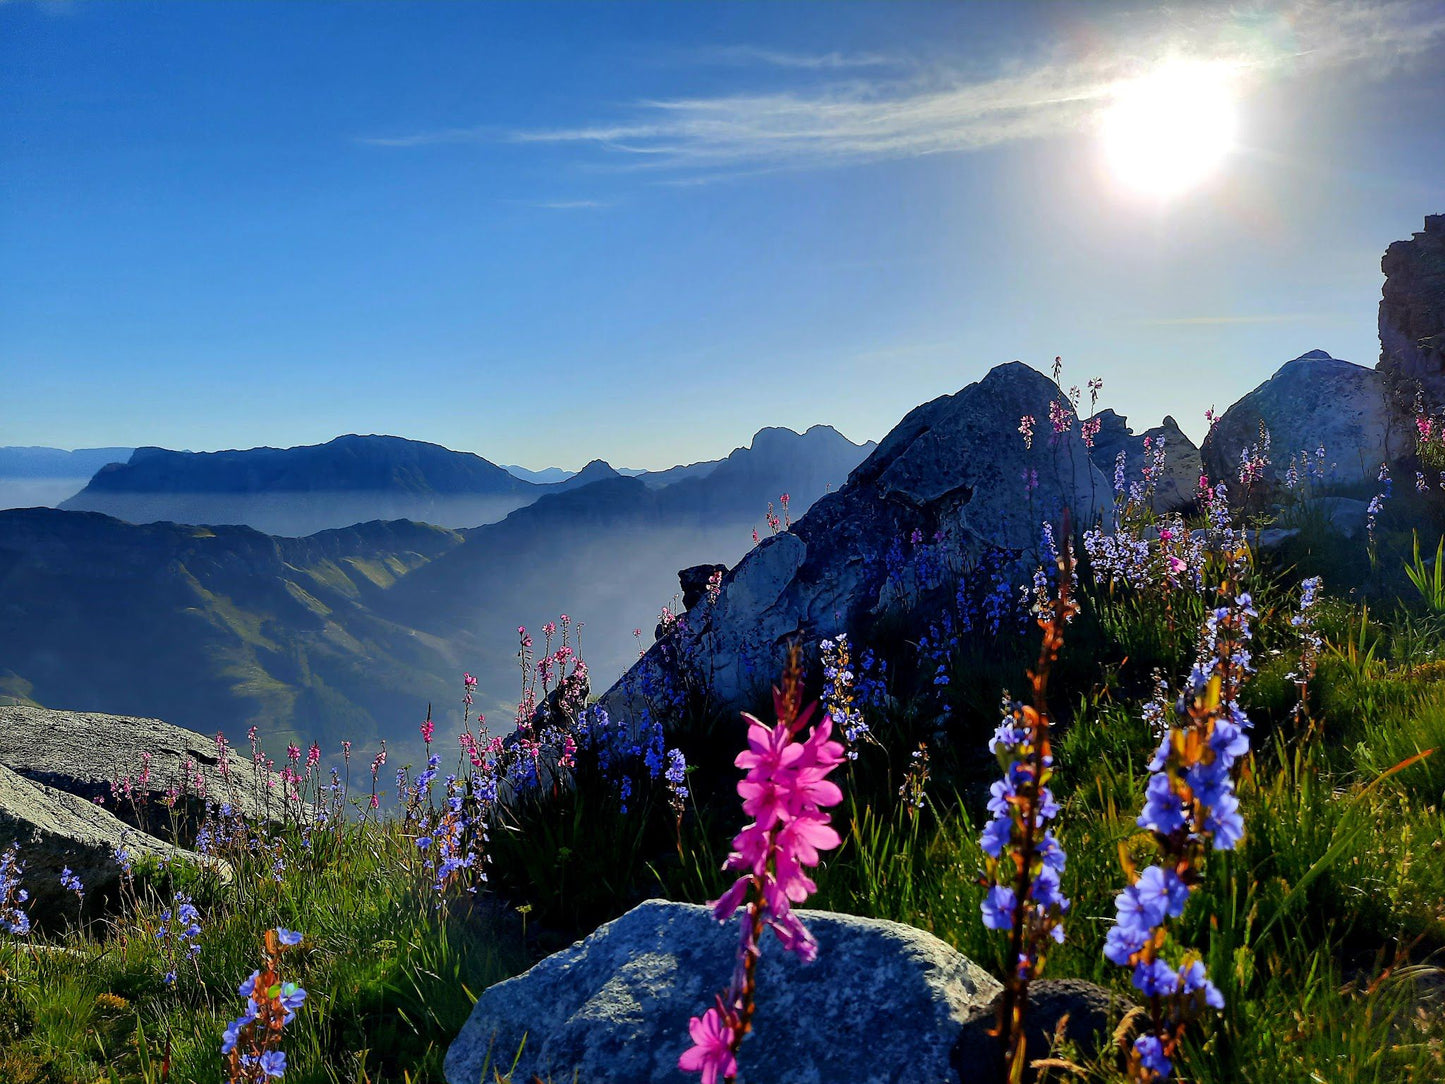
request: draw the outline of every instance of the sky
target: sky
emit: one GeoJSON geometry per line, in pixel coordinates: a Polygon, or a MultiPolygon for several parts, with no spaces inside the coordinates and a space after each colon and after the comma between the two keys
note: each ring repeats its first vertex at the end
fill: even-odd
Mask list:
{"type": "Polygon", "coordinates": [[[1101,400],[1144,429],[1170,413],[1198,440],[1207,407],[1223,407],[1311,348],[1373,366],[1382,251],[1445,207],[1445,37],[1445,3],[1321,0],[1264,5],[862,4],[65,3],[0,0],[0,445],[222,447],[319,443],[344,432],[390,433],[477,452],[497,462],[575,468],[593,458],[650,469],[723,455],[764,426],[830,424],[857,441],[880,438],[909,410],[1016,358],[1045,370],[1061,355],[1065,385],[1103,379],[1101,400]],[[1166,195],[1125,184],[1101,134],[1113,103],[1162,64],[1183,61],[1226,73],[1237,127],[1232,149],[1189,190],[1166,195]]]}

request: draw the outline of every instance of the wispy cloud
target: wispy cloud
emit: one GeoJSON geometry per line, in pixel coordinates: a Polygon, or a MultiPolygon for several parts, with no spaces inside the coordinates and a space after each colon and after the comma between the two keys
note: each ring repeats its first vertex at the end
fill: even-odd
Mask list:
{"type": "Polygon", "coordinates": [[[553,210],[568,210],[601,209],[613,206],[610,201],[590,199],[577,199],[573,200],[525,200],[511,201],[535,208],[553,210]]]}
{"type": "Polygon", "coordinates": [[[439,143],[496,142],[588,148],[618,166],[670,171],[674,179],[691,181],[772,169],[825,166],[982,149],[1008,142],[1067,134],[1089,126],[1121,85],[1171,54],[1227,64],[1244,80],[1301,71],[1355,66],[1377,74],[1445,46],[1445,5],[1425,0],[1297,0],[1274,8],[1251,10],[1220,6],[1169,13],[1153,25],[1142,25],[1139,17],[1085,36],[1095,44],[1086,51],[1060,44],[1030,60],[1015,60],[991,78],[968,77],[934,68],[914,68],[902,74],[864,73],[895,62],[881,55],[797,54],[734,45],[711,51],[736,63],[754,63],[816,74],[809,85],[770,92],[653,99],[638,102],[613,119],[562,127],[502,132],[494,125],[365,140],[379,146],[408,147],[439,143]]]}
{"type": "Polygon", "coordinates": [[[1270,324],[1339,319],[1331,314],[1309,313],[1280,313],[1276,314],[1239,314],[1205,315],[1163,318],[1142,319],[1135,322],[1140,326],[1164,327],[1181,326],[1214,326],[1270,324]]]}
{"type": "Polygon", "coordinates": [[[823,53],[801,53],[749,45],[724,45],[690,51],[697,61],[743,66],[758,65],[808,71],[832,71],[865,68],[875,68],[906,65],[910,63],[904,58],[878,53],[845,53],[834,51],[823,53]]]}

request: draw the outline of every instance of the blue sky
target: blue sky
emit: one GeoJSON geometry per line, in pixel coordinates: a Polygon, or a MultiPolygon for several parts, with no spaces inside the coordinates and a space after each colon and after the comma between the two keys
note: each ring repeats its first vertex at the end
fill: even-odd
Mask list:
{"type": "Polygon", "coordinates": [[[41,3],[0,0],[0,444],[213,448],[314,443],[344,432],[388,432],[476,451],[496,461],[575,467],[595,456],[647,468],[721,455],[764,425],[833,424],[855,439],[879,438],[909,409],[1016,357],[1044,369],[1062,354],[1067,383],[1104,378],[1103,401],[1144,427],[1170,412],[1197,438],[1207,406],[1228,404],[1290,358],[1314,348],[1373,365],[1382,250],[1445,208],[1445,68],[1445,4],[1318,1],[1246,8],[998,4],[932,5],[41,3]],[[1102,163],[1097,120],[1114,87],[1169,55],[1226,60],[1238,74],[1239,147],[1208,182],[1168,202],[1127,191],[1102,163]]]}

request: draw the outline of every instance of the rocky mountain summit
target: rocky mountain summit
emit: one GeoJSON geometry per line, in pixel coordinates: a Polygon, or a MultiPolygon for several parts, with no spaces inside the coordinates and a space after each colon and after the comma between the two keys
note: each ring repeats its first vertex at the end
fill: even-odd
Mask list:
{"type": "MultiPolygon", "coordinates": [[[[680,633],[683,658],[706,659],[708,684],[724,703],[744,703],[762,677],[778,671],[788,642],[810,643],[856,626],[907,591],[929,587],[931,547],[940,546],[967,558],[991,549],[1036,554],[1040,519],[1057,519],[1067,510],[1076,524],[1091,523],[1113,503],[1112,483],[1096,468],[1080,435],[1078,420],[1051,379],[1018,362],[993,368],[980,382],[912,410],[850,476],[844,489],[824,496],[789,530],[765,539],[725,576],[716,602],[699,601],[680,633]],[[890,541],[905,540],[908,550],[889,560],[890,541]],[[1018,431],[1024,418],[1032,419],[1033,434],[1027,439],[1018,431]],[[1052,432],[1051,410],[1060,411],[1061,432],[1052,432]]],[[[677,657],[665,643],[652,649],[601,701],[610,715],[641,716],[641,691],[677,657]]]]}

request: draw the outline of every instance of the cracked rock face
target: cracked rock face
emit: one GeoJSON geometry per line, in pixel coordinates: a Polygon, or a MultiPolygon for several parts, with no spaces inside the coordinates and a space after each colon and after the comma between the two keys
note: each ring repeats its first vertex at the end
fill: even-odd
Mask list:
{"type": "Polygon", "coordinates": [[[153,859],[211,866],[227,881],[230,868],[223,862],[188,852],[134,829],[109,812],[82,797],[27,779],[0,765],[0,849],[15,845],[23,868],[20,885],[31,895],[25,910],[35,924],[59,926],[79,918],[79,900],[59,884],[62,871],[67,867],[80,878],[87,895],[87,915],[98,914],[119,889],[121,873],[113,852],[123,845],[134,860],[153,859]]]}
{"type": "Polygon", "coordinates": [[[1385,277],[1378,319],[1381,354],[1377,368],[1392,383],[1399,384],[1407,397],[1412,397],[1411,389],[1417,384],[1424,393],[1427,407],[1435,410],[1445,405],[1445,215],[1426,216],[1423,232],[1416,232],[1410,240],[1391,243],[1380,264],[1385,277]]]}
{"type": "MultiPolygon", "coordinates": [[[[706,907],[653,900],[643,904],[521,975],[485,990],[447,1055],[445,1069],[448,1084],[476,1084],[488,1062],[505,1070],[526,1039],[514,1079],[582,1080],[592,1084],[684,1084],[697,1078],[676,1068],[678,1056],[689,1046],[688,1019],[705,1011],[731,978],[737,942],[737,923],[718,924],[706,907]]],[[[1001,987],[986,972],[931,934],[902,924],[804,909],[797,912],[817,938],[821,949],[815,963],[803,965],[766,934],[758,974],[756,1027],[741,1050],[739,1081],[761,1084],[945,1084],[976,1079],[951,1067],[951,1054],[966,1024],[988,1006],[1001,987]]]]}
{"type": "Polygon", "coordinates": [[[1326,483],[1374,482],[1382,463],[1391,462],[1413,448],[1411,433],[1387,401],[1385,380],[1380,372],[1344,361],[1317,349],[1286,363],[1272,376],[1229,408],[1206,438],[1202,448],[1203,464],[1211,482],[1225,481],[1233,494],[1238,481],[1241,454],[1259,443],[1261,423],[1269,432],[1271,443],[1268,477],[1275,482],[1283,481],[1292,455],[1310,454],[1323,445],[1330,468],[1326,483]]]}
{"type": "MultiPolygon", "coordinates": [[[[703,660],[713,695],[722,703],[741,706],[777,675],[792,639],[806,645],[858,626],[921,578],[918,564],[934,541],[967,559],[994,548],[1035,555],[1037,524],[1043,517],[1058,523],[1067,508],[1075,525],[1087,525],[1112,504],[1111,484],[1094,466],[1080,436],[1078,419],[1055,384],[1041,373],[1017,362],[993,368],[981,381],[912,410],[850,476],[845,487],[822,498],[788,531],[763,540],[725,578],[716,602],[700,601],[687,614],[680,645],[684,658],[703,660]],[[1059,404],[1066,432],[1054,434],[1049,404],[1059,404]],[[1019,431],[1022,416],[1034,418],[1031,448],[1019,431]]],[[[639,718],[664,669],[666,650],[657,644],[600,701],[611,716],[639,718]]]]}
{"type": "Polygon", "coordinates": [[[62,711],[23,706],[0,706],[0,763],[26,779],[100,803],[132,826],[164,836],[171,833],[172,817],[163,802],[172,786],[183,796],[177,804],[175,825],[184,844],[199,822],[205,804],[197,794],[196,776],[204,779],[205,795],[218,804],[229,803],[252,820],[275,819],[281,813],[279,776],[260,770],[233,752],[227,752],[227,771],[222,773],[215,740],[165,721],[99,713],[62,711]],[[116,800],[113,783],[130,778],[140,800],[134,804],[116,800]],[[149,777],[142,783],[146,754],[149,758],[149,777]]]}

